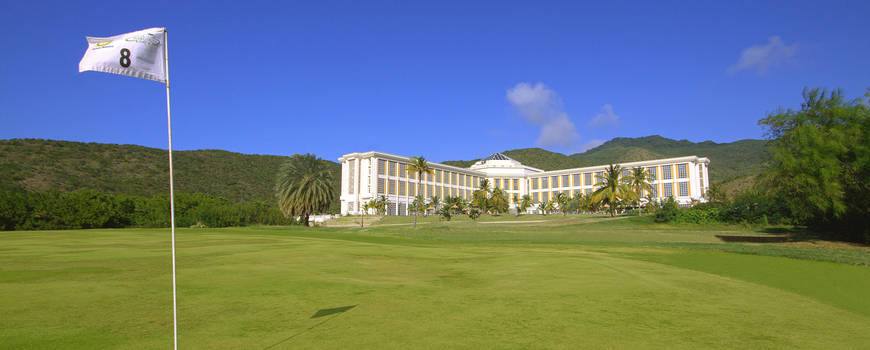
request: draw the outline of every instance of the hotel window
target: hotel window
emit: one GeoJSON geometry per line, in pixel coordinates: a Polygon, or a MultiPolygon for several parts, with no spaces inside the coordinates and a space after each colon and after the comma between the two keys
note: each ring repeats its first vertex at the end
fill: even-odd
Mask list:
{"type": "Polygon", "coordinates": [[[435,182],[437,183],[441,183],[442,170],[436,170],[435,175],[435,182]]]}
{"type": "Polygon", "coordinates": [[[650,196],[651,196],[654,198],[658,197],[658,185],[656,184],[652,184],[650,190],[648,191],[650,196]]]}
{"type": "Polygon", "coordinates": [[[535,204],[536,203],[539,201],[539,194],[538,192],[534,192],[533,194],[532,192],[532,200],[535,204]]]}
{"type": "Polygon", "coordinates": [[[561,187],[569,187],[569,175],[565,174],[567,175],[562,175],[561,183],[561,187]]]}
{"type": "Polygon", "coordinates": [[[688,178],[687,169],[687,164],[678,164],[677,167],[678,178],[683,179],[688,178]]]}
{"type": "Polygon", "coordinates": [[[512,189],[516,191],[517,189],[518,191],[519,179],[513,179],[512,182],[512,189]]]}
{"type": "Polygon", "coordinates": [[[377,192],[381,194],[385,193],[385,184],[386,180],[384,179],[379,179],[377,182],[377,192]]]}
{"type": "Polygon", "coordinates": [[[402,163],[400,163],[399,166],[399,175],[397,176],[404,178],[407,176],[407,171],[406,164],[402,163]]]}
{"type": "Polygon", "coordinates": [[[581,186],[580,178],[580,174],[574,174],[572,175],[573,179],[573,186],[581,186]]]}
{"type": "Polygon", "coordinates": [[[389,184],[388,188],[389,194],[395,194],[396,188],[396,181],[394,180],[389,180],[389,184]]]}
{"type": "Polygon", "coordinates": [[[416,196],[417,194],[417,188],[416,184],[412,183],[409,183],[408,190],[408,194],[411,196],[416,196]]]}
{"type": "Polygon", "coordinates": [[[348,193],[350,194],[354,194],[355,174],[355,163],[357,163],[353,160],[349,160],[351,161],[348,161],[349,174],[348,189],[348,193]]]}
{"type": "Polygon", "coordinates": [[[452,182],[450,182],[454,185],[457,185],[458,183],[458,174],[456,173],[452,173],[452,182]]]}
{"type": "Polygon", "coordinates": [[[465,175],[459,175],[459,185],[461,186],[465,186],[465,175]]]}
{"type": "Polygon", "coordinates": [[[464,176],[466,177],[465,184],[466,182],[466,187],[471,187],[472,183],[472,177],[469,175],[464,176]]]}
{"type": "Polygon", "coordinates": [[[601,182],[603,180],[601,180],[604,176],[604,172],[597,172],[595,178],[595,182],[596,184],[601,182]]]}
{"type": "Polygon", "coordinates": [[[671,183],[667,183],[663,184],[663,194],[666,198],[667,197],[673,196],[673,187],[672,189],[673,184],[671,183]]]}
{"type": "Polygon", "coordinates": [[[683,182],[679,183],[679,196],[685,197],[690,195],[689,194],[688,182],[683,182]]]}
{"type": "Polygon", "coordinates": [[[381,159],[379,159],[378,162],[378,174],[381,175],[385,175],[386,165],[386,164],[385,160],[381,159]]]}
{"type": "Polygon", "coordinates": [[[592,173],[585,173],[584,176],[584,184],[585,186],[589,186],[593,184],[592,177],[592,173]]]}
{"type": "Polygon", "coordinates": [[[396,176],[396,162],[389,161],[389,171],[388,175],[391,176],[396,176]]]}
{"type": "Polygon", "coordinates": [[[671,179],[672,179],[672,166],[670,165],[666,165],[662,166],[662,179],[666,180],[671,179]]]}
{"type": "Polygon", "coordinates": [[[541,187],[542,189],[546,189],[549,188],[548,182],[548,178],[546,177],[542,177],[541,180],[541,187]]]}
{"type": "Polygon", "coordinates": [[[444,190],[442,186],[437,186],[436,193],[436,195],[440,197],[443,201],[444,195],[444,190]]]}
{"type": "Polygon", "coordinates": [[[552,176],[551,179],[551,188],[556,188],[560,187],[559,183],[559,179],[558,176],[552,176]]]}
{"type": "Polygon", "coordinates": [[[650,181],[654,181],[657,180],[657,167],[649,167],[647,168],[647,172],[649,175],[650,181]]]}
{"type": "Polygon", "coordinates": [[[399,181],[399,185],[398,194],[401,195],[405,195],[406,182],[404,181],[399,181]]]}
{"type": "Polygon", "coordinates": [[[433,175],[434,171],[433,173],[425,173],[425,175],[424,177],[426,182],[432,182],[433,175]]]}
{"type": "Polygon", "coordinates": [[[622,178],[628,178],[629,176],[629,169],[623,169],[622,174],[622,178]]]}
{"type": "Polygon", "coordinates": [[[430,185],[427,185],[427,197],[432,197],[434,193],[434,186],[430,185]]]}

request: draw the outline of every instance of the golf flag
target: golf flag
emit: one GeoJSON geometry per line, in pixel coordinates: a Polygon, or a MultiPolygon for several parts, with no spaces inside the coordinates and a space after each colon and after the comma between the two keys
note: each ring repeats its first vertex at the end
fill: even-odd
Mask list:
{"type": "Polygon", "coordinates": [[[146,79],[167,83],[165,65],[165,28],[150,28],[134,32],[108,37],[87,37],[88,47],[79,64],[79,72],[88,71],[97,71],[146,79]]]}

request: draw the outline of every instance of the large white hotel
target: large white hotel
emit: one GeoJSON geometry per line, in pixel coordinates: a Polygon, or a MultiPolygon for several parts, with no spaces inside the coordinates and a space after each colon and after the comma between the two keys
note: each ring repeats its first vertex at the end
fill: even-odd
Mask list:
{"type": "MultiPolygon", "coordinates": [[[[596,179],[603,174],[608,165],[547,171],[527,166],[500,153],[495,153],[466,169],[438,163],[429,163],[435,173],[423,175],[421,193],[427,199],[435,194],[441,198],[458,196],[469,201],[482,180],[487,178],[491,187],[504,190],[513,208],[515,199],[528,194],[535,203],[548,202],[556,193],[561,192],[572,197],[578,194],[588,194],[596,190],[596,179]]],[[[406,170],[411,162],[410,158],[381,152],[372,151],[361,153],[350,153],[338,158],[342,165],[341,194],[341,215],[359,215],[365,203],[383,194],[389,201],[388,215],[408,215],[408,205],[417,194],[419,180],[416,173],[410,173],[406,170]]],[[[654,191],[650,194],[655,198],[672,197],[682,205],[687,205],[694,200],[702,200],[709,186],[708,173],[709,159],[695,156],[682,157],[635,162],[619,163],[625,170],[624,176],[631,168],[642,167],[650,174],[654,191]]]]}

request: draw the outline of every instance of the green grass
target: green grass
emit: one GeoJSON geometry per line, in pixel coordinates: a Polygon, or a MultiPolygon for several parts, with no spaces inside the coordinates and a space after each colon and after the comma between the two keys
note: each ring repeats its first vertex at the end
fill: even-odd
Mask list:
{"type": "MultiPolygon", "coordinates": [[[[602,216],[514,216],[455,219],[446,223],[431,217],[421,218],[418,230],[410,229],[411,218],[386,217],[369,228],[264,227],[178,230],[179,345],[184,348],[372,348],[376,349],[511,348],[866,348],[870,342],[870,268],[861,265],[870,254],[866,248],[816,248],[786,244],[750,245],[719,242],[713,234],[745,234],[753,231],[726,226],[676,226],[652,224],[647,218],[610,218],[602,216]]],[[[171,314],[169,234],[167,229],[128,229],[116,230],[0,232],[0,348],[165,348],[171,345],[171,314]]]]}

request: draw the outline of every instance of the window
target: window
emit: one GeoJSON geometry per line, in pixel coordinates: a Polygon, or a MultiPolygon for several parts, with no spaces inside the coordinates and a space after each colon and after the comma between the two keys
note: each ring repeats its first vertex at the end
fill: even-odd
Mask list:
{"type": "Polygon", "coordinates": [[[585,186],[589,186],[593,184],[592,177],[592,173],[585,173],[584,176],[584,184],[585,186]]]}
{"type": "Polygon", "coordinates": [[[385,175],[386,165],[386,164],[385,160],[381,159],[378,159],[378,174],[381,175],[385,175]]]}
{"type": "Polygon", "coordinates": [[[403,178],[407,177],[407,169],[406,164],[402,163],[400,163],[399,166],[399,172],[398,176],[403,178]]]}
{"type": "Polygon", "coordinates": [[[451,173],[451,184],[456,185],[458,184],[458,174],[456,173],[451,173]]]}
{"type": "Polygon", "coordinates": [[[539,188],[538,183],[538,178],[532,178],[531,181],[531,189],[533,190],[537,190],[539,188]]]}
{"type": "Polygon", "coordinates": [[[671,183],[667,183],[663,184],[663,194],[666,198],[667,197],[673,196],[673,187],[672,189],[673,184],[671,183]]]}
{"type": "Polygon", "coordinates": [[[548,182],[548,178],[546,177],[542,177],[541,180],[541,187],[542,189],[546,189],[549,188],[548,182]]]}
{"type": "Polygon", "coordinates": [[[441,183],[442,170],[436,170],[435,175],[435,182],[437,183],[441,183]]]}
{"type": "Polygon", "coordinates": [[[622,178],[628,178],[630,173],[629,169],[623,169],[622,174],[622,178]]]}
{"type": "Polygon", "coordinates": [[[377,184],[377,192],[381,194],[385,193],[386,181],[386,179],[378,179],[377,184]]]}
{"type": "Polygon", "coordinates": [[[561,183],[561,187],[569,187],[569,175],[565,174],[567,175],[562,175],[561,183]]]}
{"type": "Polygon", "coordinates": [[[399,185],[398,194],[401,195],[405,195],[406,189],[406,182],[404,181],[399,181],[399,185]]]}
{"type": "Polygon", "coordinates": [[[532,192],[532,199],[534,203],[538,203],[539,201],[539,194],[538,192],[534,192],[533,194],[532,192]]]}
{"type": "Polygon", "coordinates": [[[409,183],[408,190],[408,194],[411,196],[416,196],[417,194],[417,185],[413,183],[409,183]]]}
{"type": "Polygon", "coordinates": [[[460,186],[464,186],[465,184],[465,175],[459,175],[459,184],[460,186]]]}
{"type": "Polygon", "coordinates": [[[667,179],[672,179],[672,166],[670,165],[666,165],[662,166],[662,179],[669,180],[667,179]]]}
{"type": "Polygon", "coordinates": [[[394,180],[389,180],[388,193],[391,194],[395,194],[396,188],[396,181],[394,180]]]}
{"type": "Polygon", "coordinates": [[[678,178],[683,179],[688,178],[687,169],[687,164],[678,164],[677,167],[678,178]]]}
{"type": "Polygon", "coordinates": [[[431,173],[426,173],[425,176],[425,181],[431,182],[433,181],[434,171],[431,173]]]}
{"type": "Polygon", "coordinates": [[[432,197],[434,193],[434,186],[430,185],[427,185],[427,197],[432,197]]]}
{"type": "Polygon", "coordinates": [[[398,215],[406,215],[406,211],[407,205],[405,204],[401,204],[403,205],[399,205],[398,210],[398,215]]]}
{"type": "Polygon", "coordinates": [[[656,184],[652,184],[649,193],[649,195],[653,197],[654,198],[658,197],[658,185],[656,184]]]}
{"type": "Polygon", "coordinates": [[[683,182],[679,183],[679,196],[680,196],[684,197],[689,196],[689,191],[688,182],[683,182]]]}
{"type": "Polygon", "coordinates": [[[581,174],[574,174],[572,175],[573,179],[573,186],[581,186],[580,175],[581,174]]]}
{"type": "Polygon", "coordinates": [[[657,167],[649,167],[647,168],[647,172],[649,175],[650,181],[654,181],[657,180],[657,167]]]}
{"type": "Polygon", "coordinates": [[[354,192],[355,178],[355,161],[353,160],[349,160],[348,162],[349,174],[348,192],[349,194],[353,194],[354,192]]]}
{"type": "Polygon", "coordinates": [[[498,178],[494,179],[493,180],[493,188],[499,188],[499,185],[500,179],[496,179],[498,178]]]}
{"type": "Polygon", "coordinates": [[[512,189],[516,191],[517,189],[518,191],[519,179],[513,179],[512,182],[512,189]]]}
{"type": "Polygon", "coordinates": [[[560,187],[559,183],[559,179],[558,176],[552,176],[551,179],[551,188],[556,188],[560,187]]]}

